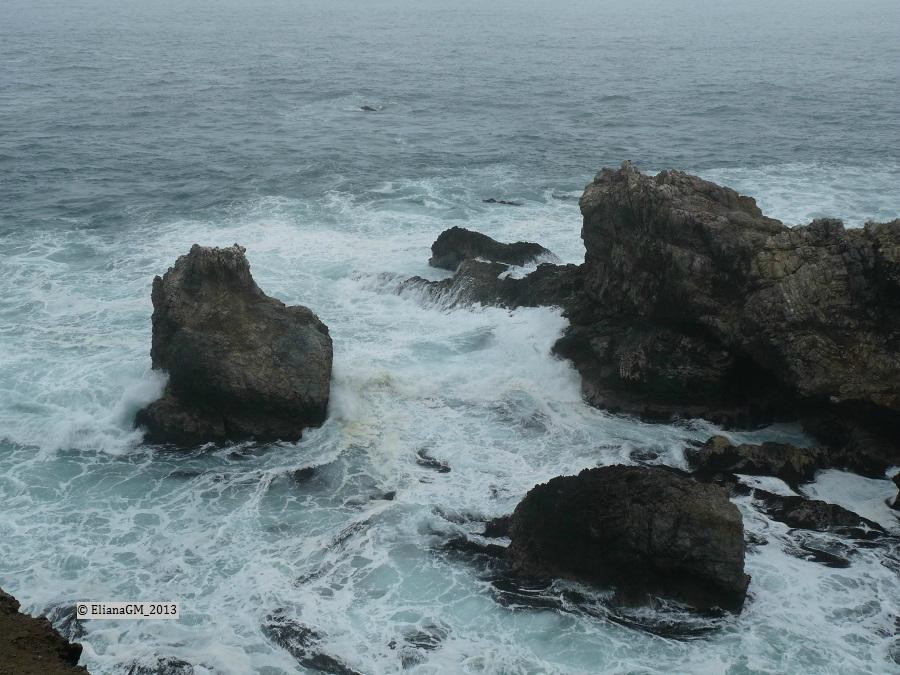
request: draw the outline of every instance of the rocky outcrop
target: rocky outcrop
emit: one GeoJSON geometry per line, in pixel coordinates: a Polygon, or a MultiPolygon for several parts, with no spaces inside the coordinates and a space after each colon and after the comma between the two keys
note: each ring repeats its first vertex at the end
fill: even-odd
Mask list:
{"type": "Polygon", "coordinates": [[[536,270],[520,279],[503,275],[509,269],[507,265],[479,260],[464,260],[451,278],[438,281],[430,281],[420,277],[413,277],[400,282],[398,289],[400,293],[415,290],[425,294],[433,301],[441,303],[449,307],[474,305],[497,306],[513,309],[518,307],[555,306],[565,307],[574,302],[581,292],[582,278],[579,265],[557,265],[546,263],[539,265],[536,270]]]}
{"type": "Polygon", "coordinates": [[[818,469],[826,468],[831,464],[826,452],[819,448],[799,448],[789,444],[766,442],[758,445],[748,444],[734,445],[724,436],[714,436],[701,446],[686,449],[685,456],[692,469],[700,475],[709,476],[721,473],[775,476],[793,487],[811,480],[818,469]]]}
{"type": "Polygon", "coordinates": [[[675,414],[685,412],[740,426],[824,413],[826,419],[850,420],[846,436],[873,434],[886,442],[886,459],[897,458],[900,432],[900,220],[847,231],[838,220],[818,220],[806,226],[790,228],[762,214],[753,199],[679,171],[664,171],[654,177],[644,176],[627,163],[620,170],[602,170],[580,198],[585,246],[584,305],[570,310],[574,325],[557,351],[572,358],[584,377],[586,394],[601,405],[605,399],[645,399],[675,414]],[[668,365],[659,355],[669,353],[679,366],[668,365]]]}
{"type": "Polygon", "coordinates": [[[153,369],[167,372],[169,380],[163,397],[138,413],[136,423],[146,429],[146,441],[187,446],[244,439],[297,441],[305,427],[320,425],[325,419],[329,398],[332,361],[332,344],[327,327],[307,307],[286,305],[264,294],[253,280],[243,247],[210,248],[195,246],[162,276],[153,279],[153,332],[151,356],[153,369]]]}
{"type": "Polygon", "coordinates": [[[757,489],[752,494],[762,508],[770,517],[791,527],[824,532],[833,532],[863,539],[875,538],[886,533],[880,525],[838,505],[799,496],[788,496],[780,495],[757,489]]]}
{"type": "Polygon", "coordinates": [[[527,242],[501,243],[484,234],[459,227],[453,227],[440,234],[432,246],[432,256],[428,263],[432,266],[455,271],[464,260],[479,259],[486,261],[520,266],[533,262],[539,258],[552,255],[548,250],[536,243],[527,242]]]}
{"type": "Polygon", "coordinates": [[[289,617],[283,611],[277,611],[267,617],[267,622],[262,628],[264,635],[277,645],[284,649],[294,657],[301,666],[315,672],[326,673],[333,675],[360,675],[357,671],[346,665],[338,659],[322,651],[321,646],[323,635],[289,617]]]}
{"type": "Polygon", "coordinates": [[[894,509],[900,510],[900,471],[894,475],[892,480],[898,489],[898,494],[895,498],[890,506],[894,509]]]}
{"type": "Polygon", "coordinates": [[[80,644],[69,642],[54,629],[46,618],[35,618],[19,612],[20,604],[16,599],[0,590],[0,673],[8,673],[18,675],[86,675],[88,671],[83,667],[77,666],[83,649],[80,644]]]}
{"type": "Polygon", "coordinates": [[[599,584],[613,583],[680,598],[697,607],[721,606],[734,609],[742,606],[749,580],[743,569],[745,548],[741,515],[719,486],[702,484],[660,467],[611,466],[585,470],[576,476],[557,477],[530,490],[510,518],[508,532],[511,542],[506,554],[512,569],[518,574],[540,578],[563,577],[599,584]]]}

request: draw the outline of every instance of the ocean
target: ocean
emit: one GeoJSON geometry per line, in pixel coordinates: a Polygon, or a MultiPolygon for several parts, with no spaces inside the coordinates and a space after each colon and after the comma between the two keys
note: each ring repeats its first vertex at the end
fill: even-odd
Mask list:
{"type": "MultiPolygon", "coordinates": [[[[798,554],[812,537],[768,519],[745,497],[734,498],[757,544],[747,554],[750,596],[740,616],[689,616],[673,608],[613,609],[602,592],[579,589],[586,601],[572,605],[565,583],[540,592],[534,602],[498,589],[483,566],[441,549],[447,538],[478,529],[472,520],[508,514],[529,488],[554,476],[642,457],[683,468],[685,444],[719,432],[710,423],[649,424],[588,407],[572,365],[549,354],[567,322],[555,308],[448,307],[397,287],[406,276],[443,277],[427,265],[430,244],[443,229],[458,224],[505,241],[537,241],[568,263],[584,259],[577,198],[597,170],[631,160],[643,171],[680,168],[754,196],[765,213],[793,225],[832,215],[852,226],[900,217],[900,4],[894,0],[612,1],[487,1],[129,0],[4,0],[0,23],[0,585],[32,612],[60,611],[78,600],[173,600],[181,602],[180,621],[95,621],[83,623],[84,664],[95,674],[116,674],[169,657],[191,663],[197,675],[307,672],[261,628],[279,611],[322,634],[321,650],[363,673],[890,673],[900,664],[900,559],[894,551],[821,535],[812,544],[848,558],[849,567],[831,567],[798,554]],[[193,244],[226,245],[245,245],[254,277],[266,294],[311,307],[331,329],[335,364],[329,420],[296,444],[242,445],[186,453],[144,446],[132,423],[136,410],[159,396],[165,381],[150,369],[150,283],[193,244]],[[415,461],[421,450],[448,463],[452,471],[439,474],[415,461]],[[312,478],[298,481],[295,470],[318,466],[312,478]]],[[[883,501],[897,492],[892,482],[825,470],[804,494],[838,503],[897,531],[899,522],[883,501]]],[[[797,426],[781,425],[730,437],[810,443],[797,426]]],[[[755,479],[772,491],[790,491],[776,479],[755,479]]]]}

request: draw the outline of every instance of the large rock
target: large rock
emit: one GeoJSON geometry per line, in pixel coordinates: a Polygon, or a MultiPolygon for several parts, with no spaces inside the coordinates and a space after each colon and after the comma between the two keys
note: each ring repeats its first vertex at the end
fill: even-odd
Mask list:
{"type": "MultiPolygon", "coordinates": [[[[687,339],[699,345],[700,356],[688,360],[712,376],[697,389],[691,373],[674,388],[681,402],[673,406],[707,405],[709,393],[717,388],[740,395],[743,386],[752,401],[778,400],[783,404],[768,411],[756,405],[757,423],[766,423],[779,408],[792,417],[827,408],[826,416],[852,416],[856,426],[876,426],[879,437],[900,437],[900,220],[847,231],[838,220],[818,220],[804,227],[789,228],[762,214],[753,199],[679,171],[664,171],[654,177],[644,176],[627,163],[618,170],[603,169],[587,188],[580,201],[585,246],[584,289],[589,311],[582,311],[572,330],[582,330],[581,344],[589,344],[611,326],[627,326],[638,338],[621,337],[617,352],[632,350],[645,325],[685,337],[668,339],[678,347],[687,339]],[[724,349],[730,361],[712,357],[724,349]],[[708,341],[709,359],[701,356],[708,341]]],[[[634,385],[627,368],[621,377],[596,377],[610,357],[602,341],[590,354],[582,347],[576,365],[600,390],[634,385]]],[[[647,391],[652,394],[656,383],[652,378],[647,391]]]]}
{"type": "Polygon", "coordinates": [[[520,266],[533,262],[538,258],[552,255],[548,250],[536,243],[529,242],[501,243],[484,234],[459,227],[453,227],[441,233],[432,246],[432,256],[429,262],[432,266],[455,271],[464,260],[477,259],[520,266]]]}
{"type": "Polygon", "coordinates": [[[243,247],[208,248],[195,245],[162,276],[154,279],[152,295],[153,307],[152,367],[167,372],[169,380],[163,397],[138,413],[136,423],[146,429],[146,441],[188,446],[245,439],[296,441],[305,427],[320,425],[326,419],[332,364],[332,344],[327,327],[305,306],[288,306],[264,294],[253,280],[243,247]]]}
{"type": "Polygon", "coordinates": [[[703,484],[659,467],[612,466],[585,470],[576,476],[557,477],[532,489],[518,505],[510,520],[508,558],[514,572],[533,577],[562,577],[595,583],[614,583],[678,597],[696,606],[741,607],[750,578],[744,572],[745,547],[741,515],[721,487],[703,484]]]}
{"type": "Polygon", "coordinates": [[[83,649],[80,644],[69,642],[54,629],[46,618],[35,618],[19,612],[20,604],[16,599],[0,590],[0,672],[18,675],[86,675],[88,671],[83,667],[77,666],[83,649]]]}

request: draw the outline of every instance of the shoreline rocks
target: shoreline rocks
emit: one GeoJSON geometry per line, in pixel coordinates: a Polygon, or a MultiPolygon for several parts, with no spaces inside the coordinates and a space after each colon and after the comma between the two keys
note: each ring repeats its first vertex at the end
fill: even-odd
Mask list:
{"type": "Polygon", "coordinates": [[[536,270],[522,278],[503,276],[509,266],[499,263],[468,259],[462,261],[452,277],[439,281],[430,281],[420,277],[413,277],[400,282],[398,291],[420,290],[432,299],[451,307],[477,304],[509,308],[545,306],[567,306],[581,291],[582,278],[579,265],[568,265],[540,264],[536,270]]]}
{"type": "Polygon", "coordinates": [[[0,672],[7,672],[19,675],[87,675],[88,671],[82,666],[78,666],[82,650],[81,644],[70,642],[60,635],[45,617],[32,617],[20,612],[20,604],[14,597],[0,590],[0,672]]]}
{"type": "Polygon", "coordinates": [[[698,608],[720,607],[728,609],[741,609],[750,579],[744,572],[745,543],[741,515],[721,487],[703,484],[664,468],[619,465],[585,470],[575,476],[559,476],[530,490],[509,519],[508,532],[511,542],[505,554],[514,573],[537,578],[561,577],[598,584],[615,583],[643,591],[673,596],[698,608]]]}
{"type": "Polygon", "coordinates": [[[787,444],[768,442],[759,445],[745,444],[734,445],[724,436],[714,436],[701,446],[686,449],[685,456],[694,473],[703,476],[713,476],[720,473],[733,474],[764,475],[779,478],[793,488],[802,483],[812,480],[816,471],[831,465],[826,453],[819,448],[800,448],[787,444]]]}
{"type": "Polygon", "coordinates": [[[653,330],[667,335],[657,350],[686,358],[687,371],[664,379],[674,415],[684,411],[731,426],[758,426],[782,419],[813,419],[808,429],[822,442],[846,448],[861,436],[878,438],[877,456],[889,463],[900,463],[900,225],[900,220],[846,230],[838,220],[822,219],[794,229],[763,215],[753,199],[683,172],[665,170],[654,177],[643,175],[627,162],[619,170],[603,169],[585,190],[580,202],[586,251],[584,270],[584,305],[568,310],[573,324],[556,351],[572,357],[584,380],[587,397],[603,404],[595,392],[622,391],[658,402],[659,378],[653,368],[653,330]],[[710,393],[725,393],[735,415],[710,404],[710,393]],[[650,363],[635,376],[631,361],[650,363]],[[814,423],[822,418],[844,425],[836,434],[835,424],[814,423]]]}
{"type": "Polygon", "coordinates": [[[441,233],[431,247],[432,256],[428,263],[434,267],[455,271],[463,261],[475,259],[504,264],[522,266],[539,258],[553,255],[550,251],[537,243],[527,242],[501,243],[484,234],[459,227],[453,227],[441,233]]]}
{"type": "Polygon", "coordinates": [[[170,376],[163,397],[137,413],[136,425],[146,429],[145,441],[155,443],[169,443],[184,447],[243,440],[299,440],[305,427],[322,425],[327,415],[332,363],[332,344],[328,329],[309,308],[287,305],[264,294],[252,278],[244,248],[237,245],[227,248],[208,248],[195,245],[162,276],[153,279],[153,337],[151,354],[153,370],[163,370],[170,376]]]}

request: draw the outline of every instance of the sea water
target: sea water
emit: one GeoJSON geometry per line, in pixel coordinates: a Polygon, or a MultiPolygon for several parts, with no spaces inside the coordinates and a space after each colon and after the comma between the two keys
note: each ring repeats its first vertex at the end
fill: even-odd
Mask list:
{"type": "MultiPolygon", "coordinates": [[[[502,593],[482,563],[443,550],[448,538],[478,531],[477,520],[509,513],[531,485],[588,467],[646,459],[683,468],[685,445],[719,432],[709,423],[648,424],[585,406],[574,369],[549,351],[567,324],[557,309],[452,308],[396,287],[405,276],[444,277],[426,265],[432,240],[447,226],[465,226],[504,240],[537,240],[566,263],[583,260],[577,197],[597,169],[631,159],[643,170],[682,168],[754,196],[767,214],[795,225],[820,216],[841,217],[850,226],[900,216],[900,7],[894,2],[489,2],[125,1],[77,0],[67,3],[6,0],[0,25],[0,582],[27,610],[62,617],[75,600],[179,600],[180,621],[87,621],[78,636],[90,672],[113,674],[169,657],[192,663],[196,673],[304,673],[294,657],[270,641],[262,628],[277,611],[322,634],[319,649],[363,673],[887,673],[898,669],[898,550],[790,530],[759,512],[748,497],[735,499],[755,544],[748,550],[749,599],[740,616],[690,617],[672,608],[617,611],[588,588],[573,605],[569,587],[543,589],[536,604],[502,593]],[[151,282],[193,244],[228,245],[245,245],[254,277],[267,294],[311,307],[330,327],[336,353],[329,420],[295,444],[251,444],[182,453],[144,446],[132,423],[135,411],[158,396],[165,380],[149,368],[151,282]],[[802,556],[802,545],[835,552],[850,564],[833,568],[802,556]],[[423,451],[452,469],[441,474],[415,461],[423,451]],[[430,650],[409,641],[414,630],[434,635],[430,650]],[[486,204],[492,196],[521,206],[486,204]],[[293,472],[318,467],[305,481],[293,472]]],[[[828,470],[803,492],[854,510],[896,532],[892,482],[828,470]]],[[[795,426],[732,434],[735,439],[809,442],[795,426]]],[[[776,479],[747,478],[771,491],[792,493],[776,479]]]]}

